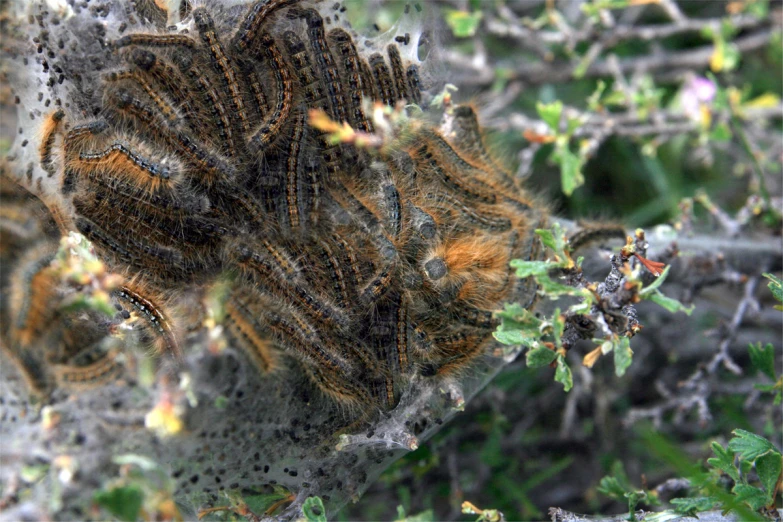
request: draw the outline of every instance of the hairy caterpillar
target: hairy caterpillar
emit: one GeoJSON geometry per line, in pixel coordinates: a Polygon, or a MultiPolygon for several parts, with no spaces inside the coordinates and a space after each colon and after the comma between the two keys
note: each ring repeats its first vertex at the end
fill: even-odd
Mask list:
{"type": "MultiPolygon", "coordinates": [[[[413,117],[391,146],[372,150],[334,141],[308,123],[310,111],[320,109],[333,121],[370,134],[385,123],[374,114],[373,102],[401,114],[410,103],[428,109],[426,66],[418,57],[419,29],[398,30],[375,41],[360,38],[345,22],[340,3],[272,0],[239,5],[185,4],[168,11],[149,1],[136,1],[133,15],[143,20],[124,31],[103,20],[104,34],[75,52],[51,50],[51,68],[56,64],[69,88],[38,116],[44,122],[41,143],[33,157],[18,151],[3,182],[13,179],[45,204],[63,232],[81,232],[109,268],[125,277],[125,283],[111,295],[121,313],[107,320],[106,335],[112,337],[131,321],[153,338],[159,364],[174,372],[191,353],[190,340],[202,334],[206,324],[223,329],[223,343],[245,363],[244,373],[255,372],[272,382],[291,383],[305,405],[319,397],[339,412],[330,423],[349,433],[409,403],[413,382],[453,383],[469,372],[487,352],[496,321],[492,313],[506,302],[534,303],[536,285],[512,279],[509,260],[537,257],[533,231],[546,222],[548,212],[488,152],[470,106],[450,107],[448,130],[425,117],[413,117]],[[225,288],[216,317],[204,303],[220,284],[225,288]],[[18,167],[29,160],[34,164],[29,174],[18,167]],[[166,29],[164,20],[179,19],[179,24],[166,29]]],[[[120,353],[107,349],[100,360],[76,371],[75,355],[56,366],[55,388],[65,382],[102,385],[123,368],[120,353]]],[[[9,330],[3,332],[6,345],[36,329],[13,319],[17,311],[4,309],[9,330]]],[[[14,238],[4,234],[0,243],[7,263],[19,262],[14,238]]],[[[58,14],[43,9],[39,15],[49,25],[58,14]]],[[[18,229],[25,215],[10,219],[18,229]]],[[[220,490],[219,479],[206,491],[220,490]]],[[[80,328],[75,319],[66,328],[80,328]]]]}

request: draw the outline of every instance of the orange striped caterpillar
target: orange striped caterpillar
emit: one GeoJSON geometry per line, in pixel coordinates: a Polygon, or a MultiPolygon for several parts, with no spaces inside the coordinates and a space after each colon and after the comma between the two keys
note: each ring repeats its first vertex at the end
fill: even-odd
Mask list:
{"type": "MultiPolygon", "coordinates": [[[[278,375],[277,369],[298,367],[314,388],[362,419],[395,407],[407,382],[419,377],[448,378],[470,367],[484,352],[496,321],[493,314],[506,301],[532,300],[535,286],[511,280],[510,259],[537,257],[532,231],[546,221],[547,210],[524,192],[484,146],[475,114],[470,107],[454,107],[451,133],[414,117],[397,143],[376,152],[339,142],[307,124],[309,110],[320,109],[336,122],[369,134],[382,123],[368,109],[374,101],[401,112],[405,103],[425,107],[431,96],[426,89],[426,70],[409,35],[371,45],[324,13],[325,6],[307,1],[273,0],[222,11],[202,2],[184,9],[182,23],[170,32],[142,31],[116,37],[108,48],[113,66],[96,76],[100,89],[90,118],[68,106],[48,113],[39,152],[41,167],[59,183],[55,199],[67,218],[64,226],[87,236],[109,267],[133,280],[114,293],[114,299],[155,341],[158,358],[185,359],[188,349],[180,337],[187,329],[171,304],[187,292],[202,295],[226,273],[235,276],[225,299],[226,342],[242,351],[259,372],[278,375]]],[[[31,311],[45,311],[36,285],[30,285],[31,311]]],[[[145,17],[160,18],[159,7],[145,4],[145,17]]],[[[19,327],[16,338],[23,339],[32,328],[19,327]]],[[[80,380],[73,371],[60,379],[80,380]]]]}

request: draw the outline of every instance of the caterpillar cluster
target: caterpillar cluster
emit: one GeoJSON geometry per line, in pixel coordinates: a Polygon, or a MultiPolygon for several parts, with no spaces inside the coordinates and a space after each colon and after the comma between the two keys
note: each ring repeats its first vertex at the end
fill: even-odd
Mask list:
{"type": "Polygon", "coordinates": [[[48,309],[53,285],[46,276],[57,233],[78,232],[90,240],[101,258],[127,281],[112,293],[120,323],[132,316],[155,341],[160,357],[178,359],[204,311],[182,310],[183,295],[207,294],[216,282],[230,276],[222,323],[227,340],[263,373],[297,367],[315,388],[345,409],[365,413],[394,409],[412,375],[438,379],[459,374],[485,351],[496,323],[492,313],[511,300],[531,307],[536,294],[534,282],[514,278],[508,263],[514,258],[533,259],[539,254],[533,230],[545,224],[546,212],[488,152],[473,108],[461,105],[449,109],[447,128],[419,119],[396,145],[376,152],[334,142],[307,122],[313,108],[361,132],[373,133],[375,124],[367,109],[373,101],[396,107],[427,104],[415,39],[408,32],[382,43],[365,41],[340,21],[344,9],[340,4],[269,0],[229,8],[183,3],[178,12],[183,22],[167,30],[163,27],[170,14],[151,1],[132,3],[150,31],[132,31],[103,41],[101,53],[112,66],[98,72],[98,89],[76,102],[55,104],[45,115],[36,159],[43,174],[22,173],[16,180],[46,205],[31,204],[6,176],[3,180],[2,261],[18,267],[3,284],[14,305],[4,307],[4,343],[36,386],[46,388],[46,366],[27,349],[60,321],[66,354],[60,356],[72,382],[111,378],[111,352],[94,361],[83,354],[101,335],[113,335],[116,323],[81,331],[84,322],[54,318],[48,309]]]}

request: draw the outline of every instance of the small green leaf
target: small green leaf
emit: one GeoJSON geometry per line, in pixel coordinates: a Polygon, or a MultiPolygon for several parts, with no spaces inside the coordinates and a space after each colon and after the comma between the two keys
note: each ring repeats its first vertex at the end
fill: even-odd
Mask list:
{"type": "Polygon", "coordinates": [[[551,298],[560,295],[580,295],[583,293],[581,289],[559,283],[553,280],[546,275],[540,275],[536,278],[541,290],[551,298]]]}
{"type": "Polygon", "coordinates": [[[553,314],[552,325],[552,332],[554,339],[555,345],[559,348],[561,345],[561,338],[563,334],[565,327],[565,321],[561,314],[560,309],[556,308],[553,314]]]}
{"type": "Polygon", "coordinates": [[[559,223],[554,223],[554,224],[551,230],[547,229],[536,229],[535,232],[540,238],[542,243],[558,255],[563,255],[567,246],[567,238],[559,223]]]}
{"type": "Polygon", "coordinates": [[[539,329],[542,321],[529,311],[524,309],[518,304],[507,304],[504,310],[496,312],[496,316],[501,317],[501,323],[493,334],[496,340],[507,345],[523,345],[528,346],[541,337],[539,329]]]}
{"type": "Polygon", "coordinates": [[[755,463],[756,470],[760,481],[767,493],[767,500],[765,505],[771,504],[774,498],[776,486],[783,470],[783,456],[776,452],[771,452],[758,458],[755,463]]]}
{"type": "Polygon", "coordinates": [[[538,114],[545,123],[549,126],[551,130],[557,133],[559,129],[559,124],[563,108],[563,103],[559,100],[548,104],[537,102],[536,109],[538,114]]]}
{"type": "Polygon", "coordinates": [[[496,312],[496,315],[499,317],[509,319],[516,321],[521,321],[528,315],[532,315],[527,309],[523,308],[520,304],[516,303],[512,303],[510,304],[505,304],[504,310],[496,312]]]}
{"type": "Polygon", "coordinates": [[[529,350],[526,354],[526,358],[527,366],[531,368],[539,368],[547,366],[553,362],[557,356],[556,352],[544,346],[539,346],[529,350]]]}
{"type": "Polygon", "coordinates": [[[314,497],[309,497],[303,502],[302,511],[307,522],[327,522],[326,513],[322,500],[316,496],[314,497]]]}
{"type": "Polygon", "coordinates": [[[36,482],[44,477],[49,470],[49,464],[43,464],[37,465],[23,466],[20,473],[20,478],[25,482],[29,484],[36,482]]]}
{"type": "Polygon", "coordinates": [[[598,492],[616,500],[624,500],[626,492],[616,477],[610,476],[606,476],[601,479],[597,488],[598,492]]]}
{"type": "Polygon", "coordinates": [[[764,273],[763,276],[767,278],[771,281],[768,286],[773,295],[779,302],[783,302],[783,280],[773,275],[768,273],[764,273]]]}
{"type": "Polygon", "coordinates": [[[545,229],[536,229],[535,232],[540,238],[542,243],[557,253],[557,244],[553,232],[549,230],[545,229]]]}
{"type": "Polygon", "coordinates": [[[573,385],[573,380],[572,373],[570,368],[567,364],[564,357],[562,355],[558,355],[557,360],[557,366],[555,376],[555,380],[560,383],[564,385],[564,391],[568,392],[572,389],[573,385]]]}
{"type": "Polygon", "coordinates": [[[759,457],[769,452],[774,452],[780,455],[775,448],[767,439],[747,431],[740,429],[736,429],[732,433],[736,436],[729,441],[728,448],[738,454],[741,459],[751,462],[755,461],[759,457]]]}
{"type": "Polygon", "coordinates": [[[445,13],[445,20],[455,36],[459,38],[470,37],[474,35],[483,16],[482,11],[476,11],[471,13],[459,10],[447,9],[445,13]]]}
{"type": "Polygon", "coordinates": [[[434,522],[434,512],[431,510],[426,510],[419,513],[415,515],[410,515],[406,516],[404,509],[401,505],[397,507],[397,517],[395,522],[434,522]]]}
{"type": "Polygon", "coordinates": [[[752,510],[758,510],[766,505],[767,501],[767,496],[765,492],[759,488],[745,484],[738,484],[731,490],[735,493],[737,501],[747,503],[752,510]]]}
{"type": "Polygon", "coordinates": [[[675,506],[674,512],[689,516],[693,516],[700,512],[712,510],[720,503],[720,499],[716,497],[709,496],[705,497],[681,498],[674,498],[669,502],[675,506]]]}
{"type": "Polygon", "coordinates": [[[604,103],[608,106],[616,106],[621,107],[627,105],[627,101],[625,93],[622,92],[622,90],[616,88],[607,94],[604,99],[604,103]]]}
{"type": "Polygon", "coordinates": [[[291,492],[287,489],[279,485],[274,485],[272,493],[258,494],[246,494],[242,495],[242,500],[251,512],[259,514],[264,513],[274,505],[285,499],[291,498],[291,492]]]}
{"type": "Polygon", "coordinates": [[[510,266],[517,269],[516,273],[517,277],[522,278],[539,275],[546,275],[549,270],[557,267],[556,264],[546,261],[526,261],[515,259],[510,262],[510,266]]]}
{"type": "Polygon", "coordinates": [[[567,118],[567,126],[566,133],[568,136],[572,136],[574,132],[582,126],[586,119],[580,118],[567,118]]]}
{"type": "Polygon", "coordinates": [[[596,86],[596,90],[587,98],[587,107],[589,111],[593,112],[597,112],[602,108],[600,101],[603,94],[606,89],[606,83],[602,80],[598,79],[596,86]]]}
{"type": "Polygon", "coordinates": [[[223,395],[218,395],[215,399],[214,403],[214,407],[219,410],[225,409],[228,405],[229,403],[229,399],[223,395]]]}
{"type": "Polygon", "coordinates": [[[760,371],[771,379],[775,381],[774,346],[769,342],[763,349],[759,341],[756,345],[750,344],[749,347],[749,353],[752,365],[755,369],[760,371]]]}
{"type": "Polygon", "coordinates": [[[614,359],[615,369],[617,377],[622,377],[631,363],[633,352],[630,347],[630,340],[628,337],[622,336],[619,340],[615,342],[614,350],[614,359]]]}
{"type": "Polygon", "coordinates": [[[541,336],[534,331],[516,330],[512,330],[510,331],[497,331],[492,334],[496,340],[506,345],[528,345],[537,340],[541,336]]]}
{"type": "Polygon", "coordinates": [[[501,323],[498,328],[498,331],[515,331],[513,330],[537,331],[543,321],[527,310],[520,306],[522,305],[516,304],[506,304],[504,310],[495,312],[496,316],[501,318],[501,323]]]}
{"type": "Polygon", "coordinates": [[[734,70],[738,65],[741,58],[741,54],[738,47],[733,43],[727,43],[724,48],[723,61],[723,71],[729,71],[734,70]]]}
{"type": "Polygon", "coordinates": [[[582,173],[583,159],[571,151],[566,143],[566,145],[557,149],[555,157],[560,166],[561,172],[561,176],[562,192],[567,196],[571,196],[574,191],[579,187],[584,184],[585,180],[582,173]]]}
{"type": "Polygon", "coordinates": [[[597,55],[587,52],[581,59],[580,61],[574,69],[572,74],[574,78],[578,80],[583,78],[590,66],[594,62],[597,55]]]}
{"type": "Polygon", "coordinates": [[[721,142],[725,142],[731,140],[732,136],[732,133],[727,123],[723,122],[719,122],[711,131],[709,136],[711,140],[721,142]]]}
{"type": "Polygon", "coordinates": [[[694,305],[687,307],[675,299],[666,296],[657,290],[649,295],[647,299],[657,304],[672,313],[675,313],[681,311],[690,316],[696,306],[694,305]]]}
{"type": "Polygon", "coordinates": [[[711,445],[713,452],[717,457],[707,459],[708,464],[722,471],[730,477],[736,482],[739,482],[740,476],[738,471],[734,464],[734,455],[733,451],[723,448],[723,446],[717,442],[713,441],[711,445]]]}
{"type": "Polygon", "coordinates": [[[139,518],[144,496],[142,490],[137,486],[126,486],[124,487],[118,487],[107,490],[101,490],[95,493],[94,500],[97,504],[104,508],[114,516],[123,521],[133,522],[139,518]]]}

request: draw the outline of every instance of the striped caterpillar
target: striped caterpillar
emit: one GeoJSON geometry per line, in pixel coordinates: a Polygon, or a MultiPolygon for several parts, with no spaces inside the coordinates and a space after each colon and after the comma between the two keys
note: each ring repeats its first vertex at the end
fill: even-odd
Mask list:
{"type": "MultiPolygon", "coordinates": [[[[226,347],[240,354],[244,370],[294,386],[304,405],[320,396],[339,413],[334,424],[349,433],[410,403],[411,382],[429,382],[433,388],[461,380],[488,353],[496,323],[494,312],[510,301],[533,307],[537,288],[531,281],[515,279],[508,263],[513,259],[536,259],[541,254],[534,230],[545,225],[548,213],[488,151],[474,110],[469,106],[448,107],[445,126],[432,123],[426,63],[418,58],[419,29],[402,29],[371,41],[350,30],[340,3],[276,0],[222,6],[188,2],[171,12],[154,2],[138,0],[132,4],[137,24],[124,31],[105,21],[105,33],[83,41],[82,55],[51,41],[39,66],[63,77],[68,89],[52,86],[53,104],[23,98],[22,104],[41,107],[33,123],[22,122],[23,129],[36,128],[38,146],[14,150],[3,178],[3,207],[18,210],[0,216],[2,262],[17,266],[25,278],[3,281],[3,295],[14,294],[26,307],[4,307],[3,346],[39,393],[115,382],[126,369],[122,351],[87,349],[82,331],[86,318],[46,312],[59,295],[45,263],[59,235],[77,232],[87,238],[108,268],[124,278],[110,296],[119,313],[89,332],[90,345],[132,327],[149,340],[158,364],[176,372],[194,353],[190,342],[209,324],[219,330],[226,347]],[[407,116],[409,123],[390,146],[370,149],[335,141],[310,123],[311,110],[320,110],[332,121],[368,135],[382,135],[373,104],[407,116]],[[219,285],[224,285],[216,315],[204,304],[219,285]],[[54,362],[48,350],[54,335],[62,355],[54,362]],[[34,255],[21,254],[32,243],[46,245],[34,255]],[[13,182],[41,200],[31,204],[13,182]],[[406,115],[413,105],[425,109],[425,116],[406,115]]],[[[222,481],[207,485],[192,477],[179,487],[219,491],[222,481]]],[[[263,437],[283,437],[284,430],[270,430],[263,437]]]]}

